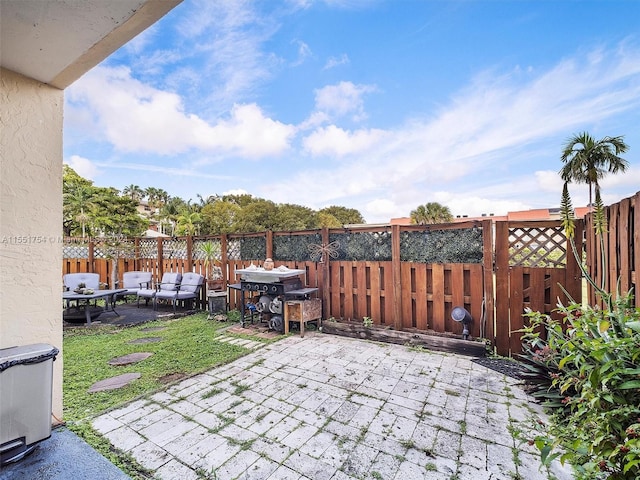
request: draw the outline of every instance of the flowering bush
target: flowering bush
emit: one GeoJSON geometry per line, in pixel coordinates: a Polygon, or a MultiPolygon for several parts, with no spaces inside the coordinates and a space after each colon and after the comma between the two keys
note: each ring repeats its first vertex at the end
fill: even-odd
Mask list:
{"type": "Polygon", "coordinates": [[[529,326],[523,330],[524,358],[530,366],[530,374],[537,371],[540,376],[530,375],[529,382],[537,383],[534,395],[544,400],[544,405],[550,409],[551,416],[549,426],[538,425],[539,435],[533,440],[541,452],[543,462],[547,463],[558,457],[572,464],[580,478],[600,478],[612,480],[628,480],[640,478],[640,366],[640,309],[633,309],[631,294],[605,301],[611,308],[603,309],[575,304],[557,307],[563,318],[560,322],[538,312],[527,312],[529,326]]]}

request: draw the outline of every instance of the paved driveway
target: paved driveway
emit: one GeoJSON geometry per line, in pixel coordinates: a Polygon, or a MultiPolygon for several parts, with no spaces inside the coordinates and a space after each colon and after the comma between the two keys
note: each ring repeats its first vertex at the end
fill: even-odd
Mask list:
{"type": "Polygon", "coordinates": [[[380,344],[317,333],[301,337],[293,336],[259,349],[234,362],[186,380],[148,398],[96,418],[92,424],[118,448],[131,454],[138,462],[163,480],[217,479],[321,480],[366,479],[528,480],[572,478],[569,469],[554,465],[553,473],[540,468],[537,451],[526,443],[528,427],[542,412],[519,387],[516,380],[476,364],[468,357],[417,350],[398,345],[380,344]]]}

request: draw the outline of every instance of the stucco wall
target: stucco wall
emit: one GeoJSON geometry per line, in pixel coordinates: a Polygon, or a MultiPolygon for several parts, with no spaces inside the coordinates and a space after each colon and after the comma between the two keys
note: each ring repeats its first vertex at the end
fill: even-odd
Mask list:
{"type": "MultiPolygon", "coordinates": [[[[62,153],[63,91],[32,80],[7,70],[0,70],[0,348],[47,342],[62,351],[62,318],[61,279],[62,245],[60,239],[62,228],[62,153]]],[[[62,419],[62,354],[54,361],[53,413],[58,419],[62,419]]]]}

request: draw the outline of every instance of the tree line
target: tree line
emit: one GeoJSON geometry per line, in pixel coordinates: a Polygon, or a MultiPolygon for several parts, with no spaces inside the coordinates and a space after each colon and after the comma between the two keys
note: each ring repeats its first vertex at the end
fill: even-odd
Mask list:
{"type": "Polygon", "coordinates": [[[154,223],[159,231],[171,236],[194,235],[212,235],[266,231],[291,231],[324,228],[339,228],[347,224],[364,224],[364,219],[358,210],[341,206],[330,206],[316,211],[304,206],[286,203],[278,204],[272,201],[247,194],[235,195],[214,195],[206,198],[198,194],[196,202],[169,195],[165,190],[153,187],[144,188],[131,184],[121,191],[112,187],[98,187],[78,174],[69,165],[64,165],[63,178],[63,233],[67,236],[98,236],[111,235],[140,236],[154,223]],[[140,205],[144,206],[144,214],[138,210],[140,205]]]}

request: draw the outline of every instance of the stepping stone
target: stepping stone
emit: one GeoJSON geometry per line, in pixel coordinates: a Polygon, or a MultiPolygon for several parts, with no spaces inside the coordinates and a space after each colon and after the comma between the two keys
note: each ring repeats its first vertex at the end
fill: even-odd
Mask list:
{"type": "Polygon", "coordinates": [[[136,363],[141,361],[154,354],[147,352],[139,352],[137,353],[133,353],[112,359],[108,363],[109,365],[116,366],[126,365],[136,363]]]}
{"type": "Polygon", "coordinates": [[[161,327],[149,327],[143,328],[138,331],[142,332],[152,332],[161,331],[166,329],[166,327],[165,327],[159,326],[161,327]]]}
{"type": "Polygon", "coordinates": [[[162,337],[143,337],[145,338],[141,338],[130,341],[129,344],[139,344],[154,343],[159,342],[163,340],[162,337]]]}
{"type": "Polygon", "coordinates": [[[88,393],[92,393],[117,389],[121,388],[127,385],[137,379],[141,377],[141,373],[129,373],[109,378],[95,383],[89,388],[88,393]]]}
{"type": "Polygon", "coordinates": [[[220,336],[215,338],[217,339],[215,340],[225,343],[242,346],[250,349],[255,350],[266,345],[262,342],[258,342],[249,340],[239,339],[235,337],[220,336]]]}

